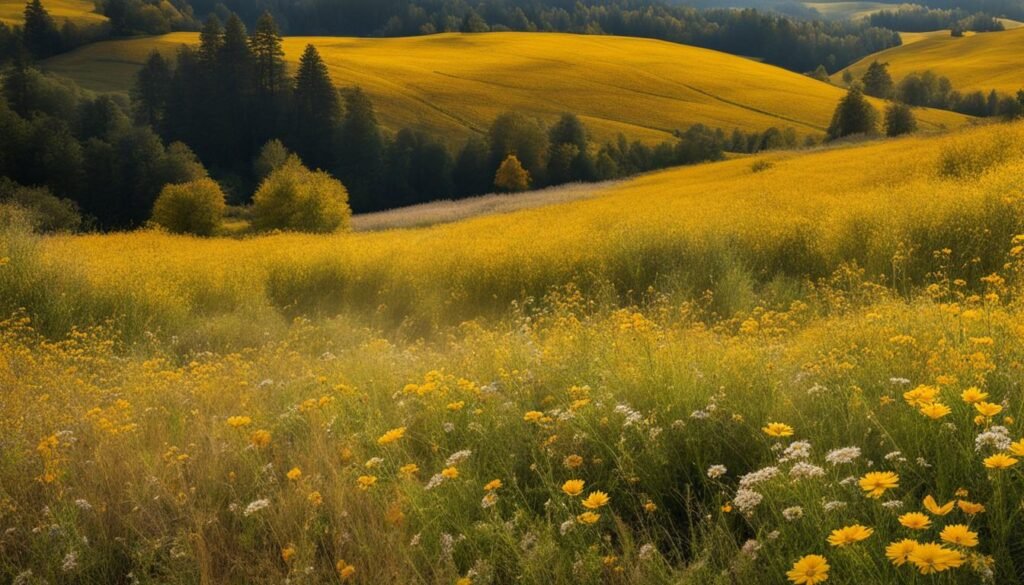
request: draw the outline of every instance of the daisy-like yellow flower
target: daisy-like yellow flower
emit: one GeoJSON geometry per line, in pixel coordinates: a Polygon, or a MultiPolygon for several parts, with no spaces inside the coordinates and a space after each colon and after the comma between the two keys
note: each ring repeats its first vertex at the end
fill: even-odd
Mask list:
{"type": "Polygon", "coordinates": [[[972,404],[978,403],[984,401],[988,398],[989,394],[980,390],[978,387],[971,387],[961,392],[961,398],[965,403],[972,404]]]}
{"type": "Polygon", "coordinates": [[[307,501],[314,507],[319,507],[323,502],[322,494],[318,491],[312,491],[307,497],[307,501]]]}
{"type": "Polygon", "coordinates": [[[965,500],[958,500],[957,505],[962,512],[972,516],[985,511],[985,507],[983,504],[970,502],[965,500]]]}
{"type": "Polygon", "coordinates": [[[265,448],[270,444],[272,437],[271,432],[261,429],[253,432],[250,436],[250,443],[257,448],[265,448]]]}
{"type": "Polygon", "coordinates": [[[336,564],[336,569],[338,573],[340,579],[343,581],[347,580],[353,576],[357,572],[354,566],[349,564],[343,560],[339,560],[336,564]]]}
{"type": "Polygon", "coordinates": [[[1018,459],[1009,456],[1001,453],[997,453],[986,458],[982,461],[985,467],[991,469],[1006,469],[1018,463],[1018,459]]]}
{"type": "Polygon", "coordinates": [[[584,462],[583,458],[576,454],[569,454],[563,461],[563,465],[570,469],[575,469],[580,467],[584,462]]]}
{"type": "Polygon", "coordinates": [[[400,475],[407,478],[412,476],[418,473],[419,469],[418,465],[414,463],[410,463],[402,466],[398,470],[400,475]]]}
{"type": "Polygon", "coordinates": [[[529,411],[524,414],[523,420],[527,422],[540,422],[543,417],[543,413],[539,411],[529,411]]]}
{"type": "Polygon", "coordinates": [[[886,557],[896,566],[901,566],[908,562],[909,555],[915,550],[919,543],[911,539],[904,539],[899,541],[893,542],[886,547],[885,552],[886,557]]]}
{"type": "Polygon", "coordinates": [[[594,524],[600,520],[600,514],[588,511],[582,513],[577,516],[577,521],[583,524],[590,525],[594,524]]]}
{"type": "Polygon", "coordinates": [[[953,509],[956,503],[954,500],[940,506],[936,501],[932,495],[927,495],[923,501],[923,506],[932,514],[938,516],[944,516],[950,513],[953,509]]]}
{"type": "Polygon", "coordinates": [[[456,581],[456,585],[472,585],[472,579],[469,577],[462,577],[456,581]]]}
{"type": "Polygon", "coordinates": [[[784,423],[774,422],[767,425],[761,429],[767,435],[773,437],[786,437],[794,435],[794,430],[791,426],[784,423]]]}
{"type": "Polygon", "coordinates": [[[974,404],[975,409],[983,416],[990,418],[999,414],[1003,409],[1002,405],[983,401],[974,404]]]}
{"type": "Polygon", "coordinates": [[[459,471],[455,466],[445,468],[441,471],[441,475],[447,479],[455,479],[459,477],[459,471]]]}
{"type": "Polygon", "coordinates": [[[1017,440],[1019,441],[1011,443],[1009,450],[1014,455],[1020,456],[1024,456],[1024,439],[1017,440]]]}
{"type": "Polygon", "coordinates": [[[364,475],[358,477],[356,481],[357,487],[361,490],[365,491],[368,490],[377,482],[378,478],[372,475],[364,475]]]}
{"type": "Polygon", "coordinates": [[[302,470],[298,467],[294,467],[288,471],[286,475],[289,480],[294,481],[298,481],[302,475],[302,470]]]}
{"type": "Polygon", "coordinates": [[[604,506],[608,504],[610,500],[609,496],[604,491],[595,491],[590,494],[582,501],[582,505],[587,508],[593,510],[604,506]]]}
{"type": "Polygon", "coordinates": [[[825,557],[818,555],[806,555],[795,562],[791,570],[786,573],[788,580],[797,585],[815,585],[828,580],[828,575],[830,568],[825,557]]]}
{"type": "Polygon", "coordinates": [[[934,420],[939,419],[950,414],[952,410],[947,406],[938,402],[934,402],[926,405],[920,408],[920,412],[924,415],[934,420]]]}
{"type": "Polygon", "coordinates": [[[925,543],[917,545],[913,551],[908,554],[908,560],[918,568],[921,574],[930,574],[942,572],[952,568],[960,567],[964,562],[964,557],[959,551],[948,549],[936,543],[925,543]]]}
{"type": "Polygon", "coordinates": [[[873,529],[857,524],[833,530],[827,540],[832,546],[841,547],[846,546],[864,540],[873,534],[873,529]]]}
{"type": "Polygon", "coordinates": [[[978,534],[970,530],[967,525],[959,524],[953,524],[945,527],[940,533],[940,538],[944,541],[951,544],[964,547],[973,547],[978,545],[978,534]]]}
{"type": "Polygon", "coordinates": [[[465,405],[465,401],[456,401],[458,402],[453,402],[446,405],[447,410],[454,412],[459,411],[463,409],[465,405]]]}
{"type": "Polygon", "coordinates": [[[494,479],[486,484],[483,488],[484,492],[489,492],[494,491],[503,487],[503,483],[501,479],[494,479]]]}
{"type": "Polygon", "coordinates": [[[566,494],[574,497],[580,495],[585,487],[585,480],[573,479],[564,482],[561,489],[566,494]]]}
{"type": "Polygon", "coordinates": [[[643,507],[646,512],[650,513],[654,513],[658,508],[656,504],[652,501],[648,500],[648,501],[644,503],[643,507]]]}
{"type": "Polygon", "coordinates": [[[288,563],[293,559],[297,552],[294,546],[289,544],[289,545],[281,549],[281,557],[284,562],[288,563]]]}
{"type": "Polygon", "coordinates": [[[867,472],[859,481],[859,486],[866,492],[868,497],[875,498],[879,498],[888,490],[899,486],[899,476],[894,472],[887,471],[883,472],[867,472]]]}
{"type": "Polygon", "coordinates": [[[903,396],[908,405],[919,408],[925,406],[934,402],[939,393],[939,388],[935,386],[920,385],[915,388],[904,393],[903,396]]]}
{"type": "Polygon", "coordinates": [[[898,520],[902,526],[916,530],[922,530],[928,528],[931,524],[931,520],[925,514],[918,512],[909,512],[900,516],[898,520]]]}
{"type": "Polygon", "coordinates": [[[386,445],[397,441],[405,436],[406,427],[397,427],[386,432],[377,439],[377,443],[380,445],[386,445]]]}
{"type": "Polygon", "coordinates": [[[247,416],[232,416],[227,419],[227,424],[234,428],[239,428],[247,426],[252,423],[252,419],[247,416]]]}

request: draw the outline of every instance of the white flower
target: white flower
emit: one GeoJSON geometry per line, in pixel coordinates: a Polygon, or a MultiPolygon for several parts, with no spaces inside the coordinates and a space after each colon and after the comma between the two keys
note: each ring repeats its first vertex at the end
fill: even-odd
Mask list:
{"type": "Polygon", "coordinates": [[[1012,441],[1007,428],[1003,426],[992,426],[984,432],[979,434],[975,440],[975,450],[980,452],[984,450],[1001,451],[1008,449],[1012,441]]]}
{"type": "Polygon", "coordinates": [[[742,488],[746,488],[772,479],[779,474],[779,469],[776,467],[766,467],[761,469],[744,475],[740,477],[739,486],[742,488]]]}
{"type": "Polygon", "coordinates": [[[900,377],[893,377],[889,379],[891,384],[896,385],[905,385],[910,384],[911,381],[909,379],[900,377]]]}
{"type": "Polygon", "coordinates": [[[737,509],[744,514],[752,513],[755,508],[761,503],[763,497],[760,493],[744,488],[740,488],[737,492],[733,502],[737,509]]]}
{"type": "Polygon", "coordinates": [[[707,476],[712,479],[716,479],[723,476],[727,473],[727,468],[723,465],[717,464],[709,467],[707,471],[707,476]]]}
{"type": "Polygon", "coordinates": [[[84,511],[92,510],[91,504],[87,500],[83,499],[76,499],[75,504],[78,508],[84,511]]]}
{"type": "Polygon", "coordinates": [[[753,539],[749,539],[741,546],[741,554],[751,559],[756,559],[761,548],[761,544],[757,541],[753,539]]]}
{"type": "Polygon", "coordinates": [[[785,462],[802,459],[806,459],[810,456],[811,444],[809,441],[794,441],[785,449],[782,456],[779,460],[781,462],[785,462]]]}
{"type": "Polygon", "coordinates": [[[825,511],[829,512],[841,509],[846,507],[848,503],[841,501],[829,501],[824,504],[823,507],[825,511]]]}
{"type": "Polygon", "coordinates": [[[269,499],[258,499],[248,504],[246,508],[243,513],[243,516],[247,517],[269,507],[271,503],[269,499]]]}
{"type": "Polygon", "coordinates": [[[803,517],[804,513],[802,507],[798,506],[794,506],[784,509],[782,512],[783,517],[788,521],[794,521],[803,517]]]}
{"type": "Polygon", "coordinates": [[[646,543],[639,549],[638,554],[638,558],[642,561],[650,559],[655,553],[656,549],[654,545],[649,543],[646,543]]]}
{"type": "Polygon", "coordinates": [[[78,567],[78,551],[71,551],[67,553],[62,562],[62,571],[66,573],[75,571],[78,567]]]}
{"type": "Polygon", "coordinates": [[[859,447],[847,447],[830,450],[826,455],[824,460],[833,465],[848,464],[860,457],[861,451],[859,447]]]}
{"type": "Polygon", "coordinates": [[[903,508],[904,502],[900,500],[891,500],[884,502],[881,504],[884,508],[892,510],[897,510],[903,508]]]}
{"type": "Polygon", "coordinates": [[[467,459],[471,456],[472,452],[471,450],[462,450],[452,454],[446,461],[445,465],[448,467],[455,466],[461,463],[467,459]]]}
{"type": "Polygon", "coordinates": [[[568,519],[561,524],[559,530],[561,535],[563,536],[575,528],[576,522],[572,519],[568,519]]]}
{"type": "Polygon", "coordinates": [[[825,471],[821,467],[802,461],[800,461],[793,465],[789,474],[792,479],[799,479],[821,477],[825,475],[825,471]]]}

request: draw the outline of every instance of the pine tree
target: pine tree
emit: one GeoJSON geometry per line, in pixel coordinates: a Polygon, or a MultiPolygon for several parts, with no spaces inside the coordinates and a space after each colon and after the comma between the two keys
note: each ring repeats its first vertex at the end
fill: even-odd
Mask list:
{"type": "Polygon", "coordinates": [[[916,120],[909,106],[899,102],[893,102],[887,108],[884,123],[887,136],[893,137],[914,132],[917,127],[916,120]]]}
{"type": "Polygon", "coordinates": [[[861,80],[863,84],[863,92],[868,95],[885,99],[891,98],[894,94],[894,83],[887,69],[888,64],[873,61],[869,66],[861,80]]]}
{"type": "Polygon", "coordinates": [[[875,132],[877,123],[878,112],[867,102],[859,85],[855,84],[838,104],[827,132],[828,138],[832,140],[854,134],[870,134],[875,132]]]}
{"type": "Polygon", "coordinates": [[[62,43],[59,31],[54,20],[43,6],[40,0],[30,0],[24,9],[23,42],[25,47],[34,58],[42,59],[60,52],[62,48],[62,43]]]}
{"type": "Polygon", "coordinates": [[[210,15],[205,21],[199,37],[200,41],[200,46],[198,52],[200,62],[207,65],[211,65],[216,62],[224,42],[224,30],[219,19],[214,15],[210,15]]]}
{"type": "Polygon", "coordinates": [[[138,72],[132,92],[132,100],[133,112],[136,123],[148,125],[159,128],[165,106],[169,95],[172,73],[168,64],[159,52],[154,50],[147,59],[142,69],[138,72]]]}
{"type": "Polygon", "coordinates": [[[269,12],[264,12],[257,23],[249,42],[255,66],[255,84],[258,92],[274,95],[278,93],[286,87],[286,76],[282,40],[275,21],[269,12]]]}
{"type": "Polygon", "coordinates": [[[314,168],[330,168],[333,162],[334,140],[340,119],[340,106],[339,95],[331,80],[326,66],[315,47],[309,43],[300,59],[294,85],[291,132],[293,145],[303,159],[314,168]]]}
{"type": "Polygon", "coordinates": [[[509,154],[502,163],[495,176],[494,185],[499,191],[510,192],[520,192],[529,189],[530,185],[530,175],[523,167],[517,157],[513,154],[509,154]]]}
{"type": "Polygon", "coordinates": [[[337,175],[348,188],[352,196],[352,208],[358,212],[383,208],[387,202],[373,200],[373,196],[379,189],[383,175],[384,141],[372,102],[360,88],[354,87],[345,91],[345,111],[340,130],[341,140],[338,150],[340,159],[337,168],[337,175]]]}

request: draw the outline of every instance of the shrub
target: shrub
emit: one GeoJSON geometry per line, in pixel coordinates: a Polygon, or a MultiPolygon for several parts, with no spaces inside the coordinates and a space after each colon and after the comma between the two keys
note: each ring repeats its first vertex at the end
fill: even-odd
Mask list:
{"type": "Polygon", "coordinates": [[[962,179],[978,177],[991,168],[1002,164],[1014,155],[1014,151],[1019,148],[1012,143],[1011,139],[1003,136],[999,136],[992,140],[962,139],[949,143],[943,147],[939,157],[939,174],[944,177],[962,179]]]}
{"type": "Polygon", "coordinates": [[[34,232],[44,232],[78,231],[82,224],[82,219],[77,204],[72,201],[56,197],[45,187],[25,187],[4,179],[0,185],[0,204],[7,209],[6,214],[23,216],[34,232]]]}
{"type": "Polygon", "coordinates": [[[179,184],[168,184],[163,188],[154,205],[152,221],[174,233],[189,233],[202,236],[212,235],[221,225],[226,207],[224,194],[217,182],[205,178],[179,184]]]}
{"type": "Polygon", "coordinates": [[[351,216],[351,210],[348,203],[348,192],[343,184],[323,171],[309,171],[294,154],[280,167],[269,175],[260,186],[253,198],[253,225],[260,230],[281,230],[326,233],[348,228],[351,216]]]}
{"type": "Polygon", "coordinates": [[[905,104],[897,102],[893,102],[887,108],[884,123],[887,136],[893,137],[914,132],[917,128],[916,120],[909,106],[905,104]]]}
{"type": "Polygon", "coordinates": [[[529,189],[531,180],[529,172],[524,169],[518,158],[514,155],[510,153],[505,159],[500,166],[496,174],[494,184],[498,190],[508,192],[520,192],[529,189]]]}
{"type": "Polygon", "coordinates": [[[774,167],[774,163],[770,161],[761,159],[763,160],[758,160],[752,163],[750,168],[753,173],[757,173],[761,172],[766,171],[774,167]]]}

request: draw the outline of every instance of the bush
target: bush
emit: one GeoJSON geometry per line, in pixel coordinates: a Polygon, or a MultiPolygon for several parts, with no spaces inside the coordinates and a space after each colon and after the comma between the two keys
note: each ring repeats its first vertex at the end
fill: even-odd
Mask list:
{"type": "Polygon", "coordinates": [[[281,230],[326,233],[348,228],[351,216],[351,210],[348,203],[348,192],[343,184],[323,171],[309,171],[294,154],[283,165],[273,172],[262,182],[253,199],[253,223],[255,228],[261,230],[281,230]]]}
{"type": "Polygon", "coordinates": [[[497,189],[504,192],[520,192],[529,189],[531,181],[530,174],[522,165],[517,157],[513,154],[509,154],[502,163],[496,174],[494,184],[497,189]]]}
{"type": "Polygon", "coordinates": [[[168,184],[163,188],[154,205],[152,221],[174,233],[189,233],[202,236],[212,235],[221,225],[226,207],[224,194],[217,182],[207,178],[179,184],[168,184]]]}
{"type": "Polygon", "coordinates": [[[22,215],[33,231],[45,233],[67,231],[77,231],[82,226],[82,219],[77,204],[72,201],[56,197],[45,187],[25,187],[5,179],[0,184],[0,205],[8,209],[6,213],[14,215],[22,215]]]}
{"type": "Polygon", "coordinates": [[[938,173],[944,177],[958,179],[967,179],[979,177],[989,169],[1002,164],[1020,151],[1020,147],[1016,145],[1008,137],[1000,136],[994,140],[962,139],[945,145],[940,154],[938,166],[938,173]]]}

